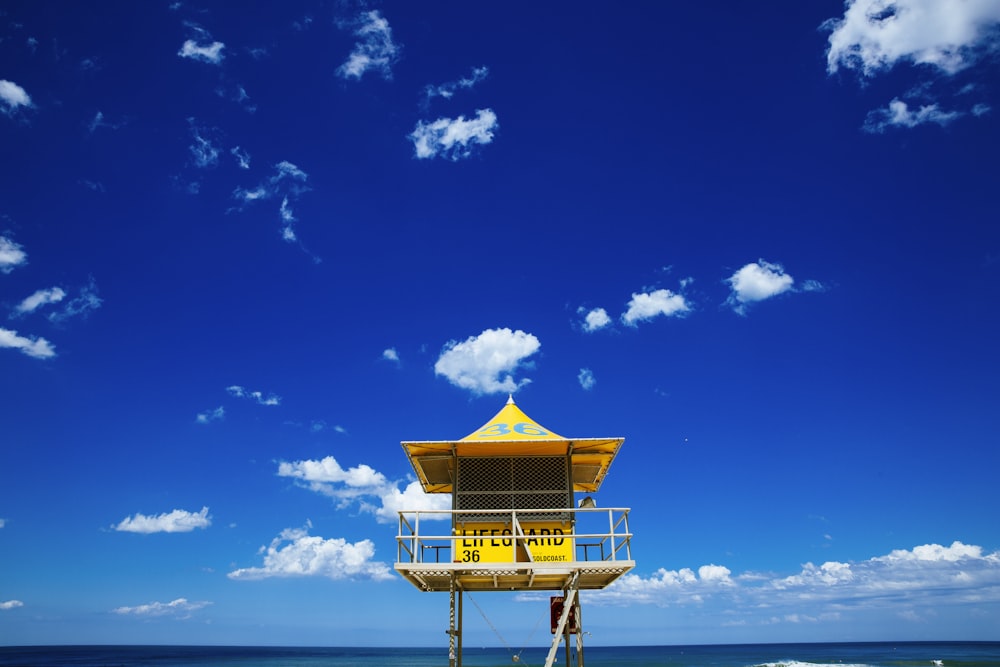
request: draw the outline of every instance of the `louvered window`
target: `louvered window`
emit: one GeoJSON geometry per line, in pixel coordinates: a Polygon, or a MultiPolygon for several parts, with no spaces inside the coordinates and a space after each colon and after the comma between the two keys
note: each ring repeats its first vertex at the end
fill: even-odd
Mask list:
{"type": "MultiPolygon", "coordinates": [[[[496,509],[564,509],[572,507],[572,495],[570,491],[567,459],[563,457],[548,457],[459,458],[455,492],[456,509],[463,510],[496,509]]],[[[525,520],[569,520],[568,512],[547,512],[523,516],[525,520]]],[[[484,515],[461,515],[461,521],[498,521],[500,517],[484,515]]]]}

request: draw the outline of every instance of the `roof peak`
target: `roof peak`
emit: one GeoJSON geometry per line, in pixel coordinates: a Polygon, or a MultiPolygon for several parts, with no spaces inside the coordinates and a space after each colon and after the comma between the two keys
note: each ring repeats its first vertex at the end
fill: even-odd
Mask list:
{"type": "Polygon", "coordinates": [[[528,416],[517,406],[511,393],[504,406],[485,424],[461,440],[467,442],[477,442],[523,440],[564,440],[565,438],[543,427],[528,416]]]}

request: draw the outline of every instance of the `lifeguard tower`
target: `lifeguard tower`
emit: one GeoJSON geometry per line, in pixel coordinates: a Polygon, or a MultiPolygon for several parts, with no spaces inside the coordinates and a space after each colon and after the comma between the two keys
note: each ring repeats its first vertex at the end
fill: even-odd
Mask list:
{"type": "Polygon", "coordinates": [[[553,639],[545,665],[552,666],[560,642],[565,638],[567,666],[570,662],[570,636],[576,634],[577,667],[584,665],[579,590],[602,589],[633,568],[627,508],[598,508],[589,495],[575,504],[574,493],[596,493],[625,438],[565,438],[533,422],[511,399],[487,424],[457,441],[405,441],[401,443],[425,492],[452,494],[452,510],[400,511],[396,570],[421,591],[450,592],[449,639],[449,666],[462,667],[462,592],[499,591],[561,591],[561,595],[551,598],[553,639]]]}

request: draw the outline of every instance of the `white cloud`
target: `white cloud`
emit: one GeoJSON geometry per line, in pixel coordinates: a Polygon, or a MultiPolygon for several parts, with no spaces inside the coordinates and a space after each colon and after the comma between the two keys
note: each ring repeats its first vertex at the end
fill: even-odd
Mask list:
{"type": "Polygon", "coordinates": [[[688,568],[677,570],[660,569],[651,576],[626,575],[603,591],[593,593],[590,599],[597,604],[653,604],[661,606],[708,603],[714,599],[731,614],[738,614],[740,608],[755,613],[763,606],[795,615],[800,620],[823,617],[849,608],[898,607],[899,613],[914,613],[914,609],[932,609],[937,605],[1000,604],[1000,552],[985,554],[981,547],[956,541],[949,546],[930,544],[907,550],[895,550],[884,556],[853,562],[806,563],[797,574],[786,576],[749,572],[734,577],[728,568],[718,565],[703,565],[696,573],[688,568]],[[803,606],[809,604],[809,615],[803,615],[803,606]]]}
{"type": "Polygon", "coordinates": [[[112,528],[117,531],[148,534],[162,532],[171,533],[190,532],[197,528],[205,529],[211,525],[211,518],[208,514],[208,507],[203,507],[201,511],[195,513],[177,509],[170,512],[154,516],[148,516],[140,513],[127,517],[112,528]]]}
{"type": "MultiPolygon", "coordinates": [[[[611,324],[611,319],[605,309],[599,307],[590,310],[585,314],[583,327],[585,332],[592,332],[603,328],[611,324]]],[[[577,312],[583,312],[582,308],[577,312]]]]}
{"type": "Polygon", "coordinates": [[[192,137],[194,141],[188,148],[193,158],[195,166],[199,168],[205,168],[217,166],[220,152],[211,140],[202,135],[203,130],[196,126],[193,119],[188,120],[191,127],[192,137]]]}
{"type": "Polygon", "coordinates": [[[200,44],[194,40],[188,39],[183,44],[177,55],[183,58],[187,58],[211,64],[219,65],[224,58],[223,50],[225,46],[222,42],[216,41],[207,44],[205,43],[200,44]]]}
{"type": "Polygon", "coordinates": [[[489,71],[487,67],[483,67],[473,68],[470,76],[435,86],[429,84],[425,88],[425,103],[429,103],[434,97],[441,97],[446,99],[450,99],[458,89],[470,89],[483,80],[488,76],[489,71]]]}
{"type": "Polygon", "coordinates": [[[357,26],[354,33],[358,40],[348,58],[337,71],[338,75],[346,79],[352,78],[359,79],[369,70],[373,70],[381,74],[384,79],[392,79],[391,67],[398,60],[400,49],[392,40],[392,32],[388,22],[376,9],[361,14],[355,22],[357,26]]]}
{"type": "Polygon", "coordinates": [[[930,544],[915,547],[911,550],[895,550],[886,555],[854,563],[826,562],[819,566],[807,562],[799,574],[771,581],[769,585],[775,590],[800,598],[808,595],[811,599],[834,602],[850,599],[870,599],[873,603],[889,597],[905,600],[912,605],[926,604],[933,605],[946,601],[954,604],[973,601],[1000,602],[1000,551],[985,555],[981,547],[956,541],[949,546],[930,544]]]}
{"type": "Polygon", "coordinates": [[[726,585],[731,585],[732,583],[730,576],[731,572],[727,567],[715,565],[705,565],[700,567],[698,573],[699,577],[702,581],[709,582],[720,583],[726,585]]]}
{"type": "Polygon", "coordinates": [[[936,103],[924,105],[915,110],[911,110],[906,102],[894,98],[886,108],[870,111],[863,126],[864,130],[871,133],[880,133],[893,126],[897,127],[912,128],[918,125],[930,123],[945,126],[964,115],[961,111],[942,111],[936,103]]]}
{"type": "Polygon", "coordinates": [[[6,519],[2,518],[0,518],[0,528],[1,528],[5,527],[6,521],[6,519]]]}
{"type": "MultiPolygon", "coordinates": [[[[887,555],[873,560],[879,560],[889,563],[908,561],[956,563],[966,560],[977,560],[985,558],[995,560],[1000,559],[1000,552],[984,557],[982,551],[982,547],[974,545],[967,545],[959,541],[955,541],[948,547],[936,544],[929,544],[915,547],[911,550],[894,550],[887,555]]],[[[1000,566],[1000,560],[996,563],[1000,566]]]]}
{"type": "Polygon", "coordinates": [[[512,393],[529,382],[529,378],[515,381],[513,374],[532,355],[540,349],[540,341],[533,335],[519,330],[513,331],[508,328],[484,330],[479,336],[473,336],[462,342],[448,341],[434,367],[435,374],[444,376],[454,385],[471,391],[475,394],[512,393]]]}
{"type": "Polygon", "coordinates": [[[112,612],[122,615],[129,615],[147,617],[176,616],[183,618],[189,618],[192,613],[213,603],[205,601],[191,602],[184,598],[179,598],[167,603],[155,602],[132,607],[126,606],[115,608],[112,612]]]}
{"type": "Polygon", "coordinates": [[[840,66],[860,70],[863,75],[870,76],[893,67],[900,62],[932,66],[947,74],[952,74],[970,66],[991,49],[991,43],[997,38],[995,29],[1000,20],[1000,3],[994,0],[848,0],[843,18],[828,20],[824,25],[831,30],[827,55],[828,70],[833,74],[840,66]]]}
{"type": "Polygon", "coordinates": [[[585,390],[590,390],[595,386],[596,382],[595,376],[591,370],[586,368],[581,368],[578,374],[578,380],[581,386],[585,390]]]}
{"type": "Polygon", "coordinates": [[[358,503],[363,511],[373,514],[379,523],[394,523],[398,518],[397,511],[404,510],[450,509],[450,497],[446,494],[426,494],[418,482],[412,482],[401,492],[398,487],[398,483],[389,481],[383,474],[364,464],[345,469],[331,455],[319,460],[304,460],[279,463],[278,476],[293,478],[305,488],[337,500],[339,509],[358,503]]]}
{"type": "Polygon", "coordinates": [[[490,109],[479,109],[475,118],[467,120],[462,115],[455,119],[441,118],[429,123],[420,120],[409,137],[414,144],[415,156],[419,159],[433,158],[439,156],[455,161],[470,156],[475,145],[487,145],[493,141],[494,133],[498,126],[496,114],[490,109]]]}
{"type": "Polygon", "coordinates": [[[65,303],[61,309],[49,314],[48,319],[52,322],[57,323],[62,322],[73,317],[80,316],[86,317],[90,311],[95,310],[101,307],[103,300],[99,297],[96,282],[91,278],[89,284],[81,289],[79,295],[65,303]]]}
{"type": "Polygon", "coordinates": [[[225,412],[223,406],[219,406],[219,407],[196,414],[196,422],[199,423],[205,424],[210,422],[224,419],[225,412]]]}
{"type": "Polygon", "coordinates": [[[228,84],[221,84],[215,90],[216,96],[236,103],[249,113],[256,113],[257,109],[257,105],[251,102],[251,97],[244,86],[237,84],[230,85],[228,84]]]}
{"type": "Polygon", "coordinates": [[[394,348],[388,348],[383,351],[382,356],[383,359],[398,364],[400,360],[397,350],[394,348]]]}
{"type": "Polygon", "coordinates": [[[691,310],[683,296],[666,289],[660,289],[647,293],[633,293],[626,310],[621,317],[624,323],[631,326],[636,326],[638,322],[649,320],[661,315],[666,316],[681,316],[691,310]]]}
{"type": "Polygon", "coordinates": [[[250,154],[239,146],[236,146],[230,150],[231,155],[236,159],[240,168],[245,170],[250,168],[250,154]]]}
{"type": "Polygon", "coordinates": [[[320,460],[304,460],[292,462],[280,462],[278,476],[303,480],[311,489],[332,497],[353,498],[363,494],[377,495],[390,484],[385,476],[365,464],[346,469],[342,468],[333,456],[328,456],[320,460]]]}
{"type": "Polygon", "coordinates": [[[31,295],[25,298],[15,309],[18,314],[25,314],[30,313],[45,305],[57,303],[63,299],[66,295],[65,291],[58,287],[38,290],[31,295]]]}
{"type": "MultiPolygon", "coordinates": [[[[974,104],[969,111],[943,111],[934,99],[928,99],[933,79],[948,79],[960,72],[971,69],[985,59],[992,59],[1000,46],[1000,2],[996,0],[847,0],[843,17],[827,20],[822,27],[830,31],[826,70],[832,75],[842,67],[859,72],[862,77],[870,78],[889,71],[898,65],[909,65],[917,69],[924,81],[903,98],[912,97],[915,90],[924,98],[916,111],[897,97],[888,106],[869,113],[862,129],[869,132],[881,132],[890,126],[909,128],[928,123],[944,125],[969,114],[976,118],[985,104],[974,104]]],[[[977,84],[968,84],[959,91],[959,97],[977,88],[977,84]]]]}
{"type": "Polygon", "coordinates": [[[833,585],[849,582],[854,579],[854,574],[849,564],[836,562],[827,562],[818,567],[811,563],[806,563],[800,573],[772,582],[772,586],[779,589],[783,589],[813,585],[833,585]]]}
{"type": "Polygon", "coordinates": [[[260,550],[264,555],[263,567],[243,568],[229,572],[227,576],[232,579],[257,580],[275,577],[325,577],[333,580],[350,579],[389,580],[394,578],[387,564],[373,560],[375,549],[371,540],[365,539],[351,544],[342,538],[325,539],[318,536],[310,536],[306,529],[286,529],[266,547],[260,550]]]}
{"type": "Polygon", "coordinates": [[[91,134],[101,127],[112,129],[120,129],[124,124],[123,122],[116,122],[118,123],[108,121],[102,111],[97,111],[93,119],[88,125],[88,130],[91,134]]]}
{"type": "Polygon", "coordinates": [[[263,393],[259,391],[249,391],[243,387],[238,385],[233,385],[226,388],[227,392],[234,397],[252,400],[260,405],[269,406],[275,406],[279,405],[281,401],[281,397],[274,394],[270,394],[265,397],[263,393]]]}
{"type": "Polygon", "coordinates": [[[705,594],[734,588],[730,570],[722,566],[712,564],[701,566],[696,574],[690,567],[677,570],[658,569],[652,576],[645,577],[635,574],[629,574],[624,576],[607,589],[590,597],[597,603],[632,603],[664,605],[670,603],[678,604],[703,602],[705,594]]]}
{"type": "Polygon", "coordinates": [[[10,348],[17,349],[28,356],[41,359],[50,358],[56,356],[55,349],[49,341],[41,337],[25,337],[18,335],[17,331],[3,328],[0,328],[0,348],[10,348]]]}
{"type": "Polygon", "coordinates": [[[828,286],[816,280],[809,279],[802,281],[797,290],[804,292],[823,292],[827,290],[828,286]]]}
{"type": "Polygon", "coordinates": [[[31,98],[23,88],[17,84],[8,80],[0,80],[0,104],[2,109],[5,114],[10,115],[22,107],[29,108],[33,106],[31,98]]]}
{"type": "Polygon", "coordinates": [[[281,161],[275,165],[275,173],[270,180],[270,183],[277,184],[287,179],[294,181],[305,181],[308,175],[294,164],[288,161],[281,161]]]}
{"type": "MultiPolygon", "coordinates": [[[[429,494],[424,492],[419,482],[412,481],[401,492],[395,485],[380,497],[381,505],[373,510],[377,520],[381,523],[391,524],[397,522],[399,512],[431,510],[451,510],[451,498],[449,494],[429,494]]],[[[420,520],[425,521],[434,518],[433,515],[423,515],[420,520]]],[[[447,519],[447,515],[440,515],[441,520],[447,519]]]]}
{"type": "Polygon", "coordinates": [[[288,242],[292,242],[297,240],[292,224],[296,219],[289,203],[287,195],[283,199],[279,209],[279,213],[284,226],[282,229],[282,239],[288,242]]]}
{"type": "Polygon", "coordinates": [[[297,241],[297,236],[291,224],[297,221],[291,207],[291,202],[297,199],[302,193],[306,192],[310,189],[305,183],[308,178],[308,174],[292,163],[285,160],[274,165],[274,173],[254,189],[238,188],[233,192],[233,196],[244,204],[248,204],[260,200],[265,200],[280,196],[282,200],[278,211],[282,226],[282,238],[287,242],[297,241]]]}
{"type": "Polygon", "coordinates": [[[792,289],[794,282],[793,277],[785,273],[783,268],[780,264],[767,262],[762,259],[755,263],[748,264],[737,270],[727,281],[731,288],[731,293],[727,301],[738,313],[744,314],[747,304],[771,298],[792,289]]]}
{"type": "Polygon", "coordinates": [[[0,611],[9,610],[25,606],[21,600],[12,599],[7,601],[0,601],[0,611]]]}
{"type": "Polygon", "coordinates": [[[253,189],[237,188],[232,195],[236,198],[241,200],[246,203],[269,198],[273,196],[272,191],[263,185],[260,185],[253,189]]]}
{"type": "Polygon", "coordinates": [[[9,273],[15,268],[27,263],[27,255],[20,245],[4,236],[0,236],[0,273],[9,273]]]}

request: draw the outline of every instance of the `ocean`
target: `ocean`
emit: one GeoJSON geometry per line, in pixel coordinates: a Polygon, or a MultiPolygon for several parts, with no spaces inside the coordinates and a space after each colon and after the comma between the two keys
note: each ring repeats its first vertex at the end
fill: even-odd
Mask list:
{"type": "MultiPolygon", "coordinates": [[[[763,644],[745,645],[610,647],[585,647],[585,667],[1000,667],[1000,642],[905,642],[900,643],[763,644]]],[[[430,667],[448,667],[447,648],[303,648],[180,646],[46,646],[42,647],[0,647],[0,666],[9,667],[430,667]]],[[[516,654],[502,648],[465,648],[463,667],[543,666],[548,648],[535,648],[516,654]]],[[[564,648],[560,647],[557,664],[562,665],[565,659],[564,648]]]]}

